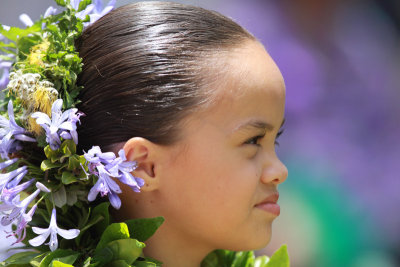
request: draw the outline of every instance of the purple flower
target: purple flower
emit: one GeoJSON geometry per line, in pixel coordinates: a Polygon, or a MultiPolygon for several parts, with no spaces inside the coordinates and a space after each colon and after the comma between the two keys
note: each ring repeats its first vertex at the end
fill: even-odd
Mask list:
{"type": "Polygon", "coordinates": [[[93,201],[96,197],[99,192],[103,198],[106,195],[108,195],[111,204],[114,208],[119,209],[121,205],[121,203],[120,198],[116,195],[122,192],[120,188],[116,182],[111,178],[111,174],[106,170],[102,164],[97,164],[96,168],[98,172],[98,179],[95,185],[91,188],[89,193],[88,195],[88,199],[89,201],[93,201]]]}
{"type": "Polygon", "coordinates": [[[58,246],[58,242],[57,235],[58,234],[64,238],[67,239],[72,239],[78,236],[80,232],[80,230],[76,229],[65,230],[58,227],[56,221],[56,210],[57,209],[53,208],[49,228],[45,229],[47,228],[32,227],[33,232],[37,234],[38,234],[38,236],[28,241],[33,246],[39,246],[44,243],[49,236],[50,236],[50,242],[45,244],[49,246],[51,251],[52,251],[56,250],[58,246]]]}
{"type": "Polygon", "coordinates": [[[142,185],[143,187],[144,181],[140,178],[134,177],[130,172],[137,168],[137,163],[133,161],[126,161],[125,153],[122,149],[118,152],[120,157],[116,158],[115,154],[111,152],[102,153],[99,146],[95,146],[83,155],[88,163],[89,173],[98,176],[98,179],[96,183],[91,189],[88,195],[88,200],[93,201],[99,193],[102,196],[108,195],[111,204],[114,208],[119,209],[121,205],[121,202],[117,194],[121,193],[121,190],[117,183],[111,178],[114,177],[118,179],[122,182],[130,186],[134,191],[139,192],[142,185]]]}
{"type": "Polygon", "coordinates": [[[122,149],[118,152],[119,156],[119,157],[114,160],[113,162],[106,166],[108,170],[112,173],[113,176],[118,178],[122,183],[129,185],[132,189],[132,190],[136,192],[140,192],[140,188],[144,185],[144,180],[138,177],[134,177],[131,173],[137,168],[137,162],[135,161],[127,161],[124,150],[122,149]]]}
{"type": "Polygon", "coordinates": [[[10,224],[14,221],[17,220],[19,225],[21,223],[21,219],[25,213],[26,210],[29,204],[37,197],[41,190],[48,193],[50,190],[42,184],[38,182],[36,184],[37,190],[27,197],[21,201],[19,201],[19,196],[12,198],[12,202],[4,203],[0,205],[0,211],[4,213],[6,211],[11,210],[10,214],[6,214],[2,217],[1,221],[1,225],[5,226],[10,224]]]}
{"type": "Polygon", "coordinates": [[[4,226],[8,225],[15,221],[17,226],[16,230],[12,232],[7,236],[15,236],[17,239],[14,244],[20,242],[25,238],[26,232],[26,227],[28,223],[32,220],[32,217],[36,210],[38,204],[35,204],[26,214],[25,212],[28,206],[37,196],[41,191],[49,193],[50,191],[48,188],[39,182],[36,183],[37,190],[23,200],[19,202],[19,195],[15,196],[15,194],[20,192],[24,190],[30,186],[34,179],[31,180],[20,185],[14,187],[10,189],[4,188],[2,191],[2,199],[3,203],[0,207],[0,211],[4,213],[9,210],[12,211],[8,214],[4,215],[1,220],[1,224],[4,226]]]}
{"type": "MultiPolygon", "coordinates": [[[[82,20],[84,20],[88,14],[90,18],[90,21],[84,23],[84,27],[86,27],[93,23],[113,9],[115,5],[115,0],[110,0],[106,7],[103,9],[101,0],[94,0],[94,3],[88,5],[85,9],[81,11],[76,13],[76,16],[82,20]]],[[[70,0],[70,5],[71,5],[73,9],[78,10],[81,0],[70,0]]]]}
{"type": "MultiPolygon", "coordinates": [[[[0,200],[4,203],[12,203],[12,202],[17,195],[18,194],[29,187],[33,183],[35,179],[32,179],[28,181],[21,184],[11,187],[12,186],[7,186],[3,187],[1,191],[0,200]]],[[[26,174],[27,171],[24,171],[26,172],[22,174],[26,174]]]]}
{"type": "Polygon", "coordinates": [[[77,113],[78,109],[74,108],[69,109],[62,113],[62,109],[63,99],[57,99],[52,106],[52,111],[51,120],[47,114],[40,112],[36,112],[31,115],[31,117],[36,119],[36,122],[44,128],[46,133],[46,142],[49,143],[51,149],[56,150],[60,147],[61,143],[60,137],[64,139],[73,139],[76,145],[78,142],[78,137],[76,129],[76,124],[79,120],[82,113],[77,113]]]}
{"type": "Polygon", "coordinates": [[[46,18],[52,15],[55,15],[57,13],[57,9],[52,7],[53,6],[49,6],[46,10],[44,14],[43,18],[46,18]]]}
{"type": "Polygon", "coordinates": [[[35,139],[26,135],[28,132],[23,128],[18,125],[17,124],[14,118],[13,105],[11,99],[8,104],[8,112],[9,120],[0,115],[0,154],[3,159],[9,159],[8,154],[13,153],[23,148],[17,140],[22,141],[26,141],[33,142],[37,141],[35,139]]]}
{"type": "Polygon", "coordinates": [[[24,13],[20,15],[19,18],[22,23],[27,27],[31,27],[34,24],[31,18],[26,14],[24,13]]]}
{"type": "MultiPolygon", "coordinates": [[[[0,89],[2,89],[6,87],[9,81],[9,76],[10,70],[12,66],[12,62],[11,61],[1,60],[0,58],[0,70],[2,70],[2,73],[0,77],[0,89]]],[[[12,56],[14,55],[10,55],[12,56]]],[[[13,57],[9,57],[11,58],[13,57]]]]}
{"type": "Polygon", "coordinates": [[[22,179],[27,172],[27,168],[28,167],[24,166],[22,167],[21,167],[8,173],[0,173],[0,193],[7,185],[7,188],[11,188],[17,185],[22,179]]]}
{"type": "Polygon", "coordinates": [[[32,217],[36,210],[37,206],[37,204],[35,204],[29,211],[29,212],[25,214],[25,213],[21,215],[20,220],[17,225],[17,227],[15,231],[11,232],[10,233],[7,237],[13,236],[17,239],[16,240],[12,245],[13,245],[20,242],[24,240],[26,236],[26,229],[27,225],[32,219],[32,217]]]}
{"type": "Polygon", "coordinates": [[[88,15],[90,16],[90,23],[93,23],[103,16],[109,12],[114,8],[116,0],[110,0],[104,9],[103,10],[102,0],[94,0],[94,6],[95,6],[92,14],[88,15]]]}

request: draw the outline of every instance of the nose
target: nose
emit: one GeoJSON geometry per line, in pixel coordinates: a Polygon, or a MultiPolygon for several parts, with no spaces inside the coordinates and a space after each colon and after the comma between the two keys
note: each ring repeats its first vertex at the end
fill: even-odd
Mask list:
{"type": "Polygon", "coordinates": [[[283,183],[286,179],[288,175],[288,171],[286,166],[282,163],[278,157],[275,154],[273,155],[266,156],[265,163],[264,163],[262,172],[261,181],[266,184],[272,183],[276,185],[283,183]]]}

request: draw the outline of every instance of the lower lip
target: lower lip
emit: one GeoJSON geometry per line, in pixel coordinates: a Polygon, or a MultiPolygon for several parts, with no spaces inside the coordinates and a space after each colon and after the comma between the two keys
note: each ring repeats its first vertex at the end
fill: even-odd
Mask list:
{"type": "Polygon", "coordinates": [[[277,216],[281,215],[280,214],[280,206],[278,204],[274,203],[266,203],[262,204],[259,204],[254,207],[256,207],[260,209],[268,212],[277,216]]]}

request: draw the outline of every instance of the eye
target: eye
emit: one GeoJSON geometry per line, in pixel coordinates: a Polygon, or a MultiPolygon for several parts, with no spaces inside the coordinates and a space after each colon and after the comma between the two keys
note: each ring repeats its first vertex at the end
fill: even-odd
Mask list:
{"type": "Polygon", "coordinates": [[[278,138],[281,136],[284,131],[284,129],[281,129],[277,134],[276,138],[275,139],[275,145],[279,146],[278,138]]]}
{"type": "Polygon", "coordinates": [[[251,138],[246,141],[245,144],[260,146],[259,141],[261,139],[264,137],[264,133],[263,135],[258,135],[251,138]]]}

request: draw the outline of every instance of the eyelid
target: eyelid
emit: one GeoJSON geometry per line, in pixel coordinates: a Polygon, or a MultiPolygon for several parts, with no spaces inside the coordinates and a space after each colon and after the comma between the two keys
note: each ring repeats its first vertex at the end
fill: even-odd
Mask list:
{"type": "Polygon", "coordinates": [[[283,133],[285,129],[283,128],[281,128],[278,132],[275,139],[275,145],[278,145],[279,147],[279,142],[277,140],[283,133]]]}
{"type": "Polygon", "coordinates": [[[256,135],[246,140],[244,144],[251,145],[262,146],[258,143],[259,139],[260,139],[264,138],[265,134],[266,133],[261,133],[263,134],[256,135]],[[251,141],[256,141],[255,143],[251,143],[251,141]]]}

